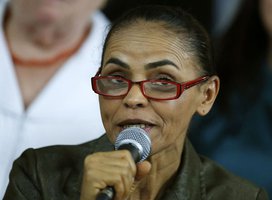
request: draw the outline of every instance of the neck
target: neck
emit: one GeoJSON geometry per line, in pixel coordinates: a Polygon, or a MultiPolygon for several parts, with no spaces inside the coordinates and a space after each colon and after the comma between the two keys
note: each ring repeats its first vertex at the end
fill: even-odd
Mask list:
{"type": "Polygon", "coordinates": [[[180,165],[182,150],[183,148],[184,138],[179,138],[182,142],[175,145],[169,147],[162,152],[155,154],[151,156],[150,161],[152,166],[151,171],[147,177],[140,181],[135,183],[135,190],[132,194],[130,199],[148,199],[150,200],[155,199],[159,199],[164,192],[165,188],[170,185],[177,172],[180,165]]]}
{"type": "Polygon", "coordinates": [[[29,31],[32,28],[26,27],[24,32],[18,35],[19,32],[15,22],[14,23],[7,21],[6,26],[6,36],[13,61],[16,66],[23,66],[32,67],[43,66],[48,67],[53,66],[66,60],[76,52],[80,48],[82,44],[85,40],[91,28],[87,25],[81,29],[71,28],[71,30],[63,31],[61,26],[59,30],[57,27],[42,28],[37,30],[33,29],[33,32],[29,31]],[[76,29],[76,32],[72,31],[76,29]]]}
{"type": "MultiPolygon", "coordinates": [[[[22,52],[22,48],[26,47],[31,51],[31,55],[35,55],[35,52],[52,50],[52,52],[58,52],[62,50],[70,47],[77,43],[84,33],[89,26],[90,28],[90,22],[87,20],[68,20],[70,19],[54,21],[50,23],[46,24],[42,24],[38,22],[34,21],[23,21],[19,19],[12,15],[8,12],[6,16],[5,25],[5,31],[8,38],[11,46],[14,50],[17,55],[17,52],[22,52]]],[[[41,52],[43,54],[45,53],[41,52]]]]}

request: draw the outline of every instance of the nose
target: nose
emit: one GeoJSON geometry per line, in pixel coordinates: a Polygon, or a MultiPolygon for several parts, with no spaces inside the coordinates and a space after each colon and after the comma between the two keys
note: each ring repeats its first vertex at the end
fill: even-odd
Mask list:
{"type": "Polygon", "coordinates": [[[144,96],[142,92],[139,84],[133,84],[130,90],[123,100],[125,106],[129,108],[134,108],[132,109],[144,107],[148,104],[148,99],[144,96]]]}

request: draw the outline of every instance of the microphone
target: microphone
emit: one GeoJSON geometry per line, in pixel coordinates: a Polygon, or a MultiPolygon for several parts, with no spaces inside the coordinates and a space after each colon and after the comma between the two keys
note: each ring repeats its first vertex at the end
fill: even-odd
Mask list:
{"type": "MultiPolygon", "coordinates": [[[[133,127],[125,129],[124,130],[120,132],[116,140],[115,145],[115,150],[128,150],[131,154],[132,157],[135,162],[136,163],[144,161],[149,155],[151,150],[151,141],[148,135],[145,130],[142,129],[137,127],[133,127]]],[[[104,189],[97,195],[96,200],[110,200],[114,198],[115,192],[113,187],[108,186],[104,189]]]]}

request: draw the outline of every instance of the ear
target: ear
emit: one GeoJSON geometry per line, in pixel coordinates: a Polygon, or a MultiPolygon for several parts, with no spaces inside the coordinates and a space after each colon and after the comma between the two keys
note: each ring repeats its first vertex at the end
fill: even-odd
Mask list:
{"type": "Polygon", "coordinates": [[[220,86],[220,82],[219,77],[214,75],[215,76],[211,76],[207,82],[201,86],[201,97],[200,104],[196,110],[199,115],[203,116],[207,114],[209,112],[213,105],[218,94],[220,86]]]}

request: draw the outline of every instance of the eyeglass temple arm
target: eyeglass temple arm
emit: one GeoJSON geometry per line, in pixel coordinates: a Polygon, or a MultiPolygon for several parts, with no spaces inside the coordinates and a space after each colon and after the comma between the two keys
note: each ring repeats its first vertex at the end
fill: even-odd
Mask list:
{"type": "Polygon", "coordinates": [[[191,81],[185,83],[184,88],[184,89],[188,89],[196,85],[209,79],[211,77],[208,75],[204,76],[203,76],[195,80],[191,81]]]}

